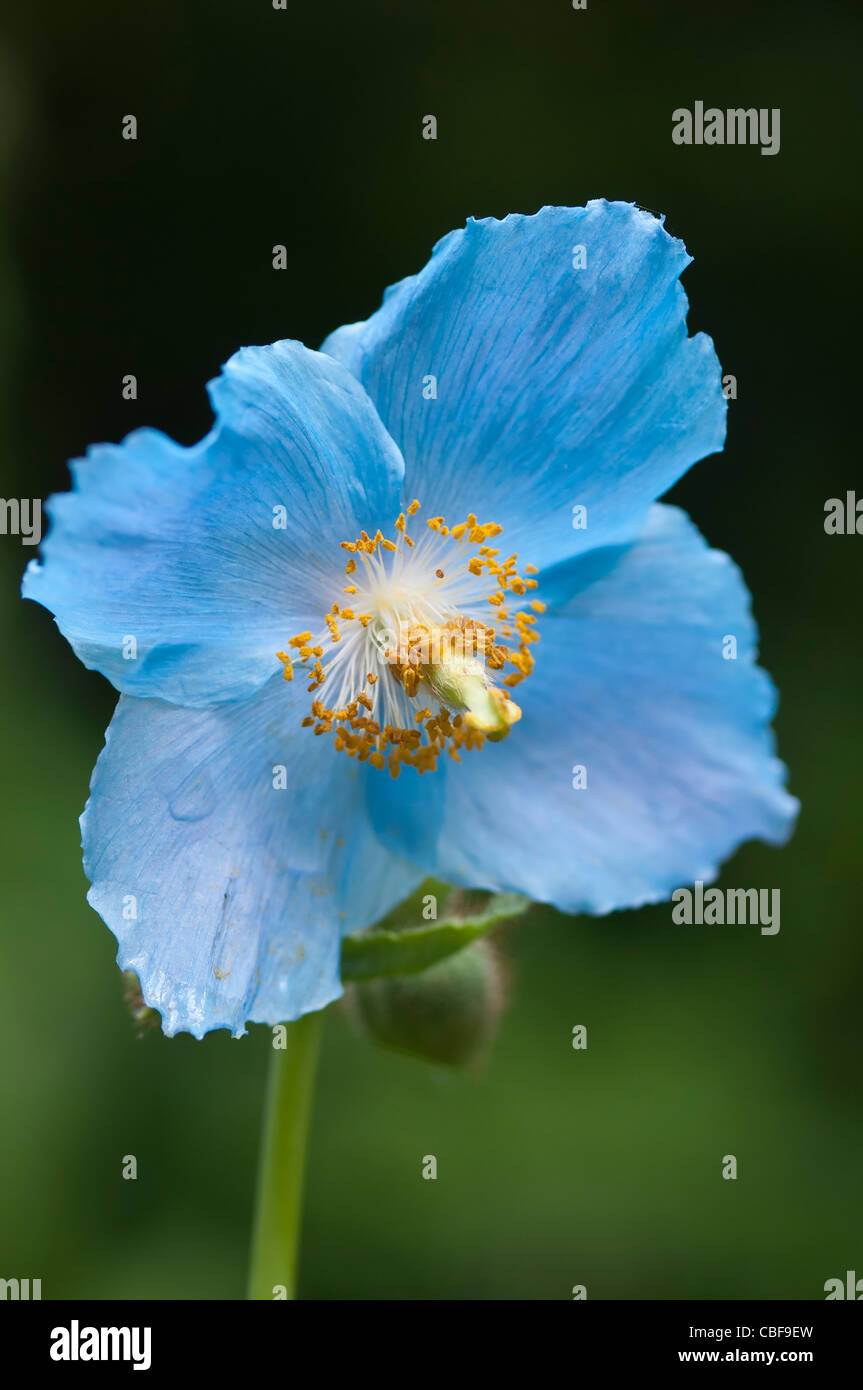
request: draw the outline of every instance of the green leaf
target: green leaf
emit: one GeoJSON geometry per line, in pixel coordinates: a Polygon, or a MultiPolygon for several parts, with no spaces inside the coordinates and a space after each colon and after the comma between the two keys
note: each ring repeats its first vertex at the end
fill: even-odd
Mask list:
{"type": "Polygon", "coordinates": [[[342,944],[341,977],[347,983],[420,972],[460,950],[502,922],[521,916],[530,905],[529,900],[517,894],[465,893],[428,881],[372,929],[345,938],[342,944]],[[446,896],[440,920],[422,921],[423,906],[430,894],[437,897],[446,896]]]}

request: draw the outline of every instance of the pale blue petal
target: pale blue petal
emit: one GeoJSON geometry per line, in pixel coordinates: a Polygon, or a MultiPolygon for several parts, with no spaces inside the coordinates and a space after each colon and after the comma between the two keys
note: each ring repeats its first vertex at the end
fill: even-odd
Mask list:
{"type": "Polygon", "coordinates": [[[379,831],[393,849],[420,859],[429,872],[464,885],[520,892],[568,911],[604,912],[667,898],[678,885],[714,879],[720,863],[744,840],[756,837],[781,845],[792,829],[798,803],[784,790],[785,770],[775,756],[770,724],[776,697],[768,675],[755,666],[756,632],[741,574],[726,555],[710,549],[682,511],[656,505],[637,544],[566,563],[547,586],[561,600],[542,617],[534,673],[514,692],[524,715],[505,741],[464,756],[461,765],[445,767],[446,791],[404,773],[391,793],[370,785],[372,813],[379,831]],[[581,765],[587,770],[587,789],[573,789],[573,773],[581,765]],[[736,637],[737,659],[723,659],[723,642],[736,637]]]}
{"type": "Polygon", "coordinates": [[[122,692],[196,706],[249,695],[280,668],[276,654],[296,631],[318,626],[341,589],[344,557],[339,542],[393,523],[403,469],[401,458],[356,379],[330,358],[288,341],[239,351],[209,388],[217,424],[199,444],[185,449],[151,429],[134,432],[119,446],[99,445],[73,467],[75,490],[49,502],[52,524],[40,563],[31,563],[24,580],[24,594],[49,608],[84,664],[103,672],[122,692]]]}
{"type": "Polygon", "coordinates": [[[88,898],[119,940],[118,964],[137,971],[147,1003],[161,1012],[165,1032],[188,1031],[199,1037],[214,1027],[241,1033],[247,1021],[275,1024],[321,1008],[339,995],[340,936],[370,925],[415,888],[421,875],[381,846],[366,814],[363,785],[365,771],[298,723],[308,709],[308,698],[277,675],[249,701],[190,711],[159,701],[121,697],[92,779],[91,796],[82,819],[85,871],[92,884],[88,898]],[[287,789],[276,789],[280,767],[285,769],[287,789]]]}
{"type": "Polygon", "coordinates": [[[720,367],[708,336],[686,337],[687,300],[678,278],[690,259],[682,243],[665,232],[661,220],[629,204],[594,200],[584,208],[545,207],[536,215],[477,220],[441,239],[425,269],[390,289],[381,308],[367,322],[339,329],[322,346],[356,372],[406,459],[405,496],[418,496],[427,510],[458,522],[470,512],[504,526],[503,544],[541,566],[589,548],[632,537],[641,529],[647,507],[670,487],[692,463],[722,447],[726,426],[720,367]],[[573,529],[573,506],[587,507],[587,529],[573,529]],[[574,247],[585,247],[586,269],[574,269],[574,247]],[[429,377],[436,378],[437,397],[431,399],[429,377]]]}

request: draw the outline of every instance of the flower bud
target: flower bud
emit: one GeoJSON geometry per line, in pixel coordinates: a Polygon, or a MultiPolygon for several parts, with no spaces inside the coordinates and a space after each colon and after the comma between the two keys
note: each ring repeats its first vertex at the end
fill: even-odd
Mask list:
{"type": "Polygon", "coordinates": [[[142,1037],[160,1022],[160,1017],[157,1011],[150,1008],[144,1001],[139,980],[137,974],[131,970],[121,972],[124,1002],[133,1021],[138,1027],[138,1037],[142,1037]]]}
{"type": "Polygon", "coordinates": [[[346,997],[347,1009],[358,1030],[388,1048],[437,1064],[458,1068],[468,1066],[484,1057],[495,1035],[504,1000],[503,972],[497,954],[487,939],[481,938],[419,973],[371,980],[351,987],[346,997]]]}

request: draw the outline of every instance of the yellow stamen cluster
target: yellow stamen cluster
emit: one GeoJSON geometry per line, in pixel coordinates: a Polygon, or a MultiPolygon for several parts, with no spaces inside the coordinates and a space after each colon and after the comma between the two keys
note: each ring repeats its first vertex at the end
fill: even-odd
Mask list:
{"type": "Polygon", "coordinates": [[[494,646],[495,630],[480,621],[460,616],[439,626],[415,625],[403,636],[399,647],[384,653],[393,676],[402,684],[409,697],[414,698],[423,676],[423,668],[431,664],[440,664],[455,657],[473,656],[482,657],[488,668],[498,670],[504,667],[509,651],[506,647],[494,646]]]}
{"type": "Polygon", "coordinates": [[[484,740],[483,734],[468,726],[461,713],[453,717],[441,707],[435,716],[428,707],[418,712],[414,719],[423,727],[403,729],[387,724],[382,726],[366,712],[373,710],[373,702],[364,689],[344,708],[330,709],[317,699],[311,703],[312,716],[301,720],[303,727],[313,727],[315,736],[335,732],[334,749],[380,769],[387,767],[392,778],[398,778],[403,765],[412,766],[420,773],[435,769],[440,753],[446,750],[455,761],[460,761],[459,748],[480,748],[484,740]]]}
{"type": "MultiPolygon", "coordinates": [[[[434,769],[444,750],[458,763],[461,749],[481,748],[486,738],[501,739],[522,712],[485,674],[513,667],[502,683],[512,689],[529,675],[535,661],[529,649],[539,638],[534,626],[545,605],[533,599],[528,610],[509,611],[508,603],[537,587],[535,566],[526,566],[524,577],[518,573],[515,554],[501,561],[500,551],[487,544],[503,531],[496,523],[480,524],[473,513],[465,521],[448,528],[442,515],[430,518],[426,526],[443,538],[477,548],[466,564],[461,554],[457,558],[469,583],[486,576],[495,585],[487,597],[498,627],[464,615],[402,626],[396,648],[376,649],[390,678],[398,682],[409,701],[431,693],[439,707],[436,714],[429,703],[411,713],[413,726],[403,727],[374,718],[376,708],[387,708],[387,691],[374,692],[379,677],[369,671],[360,689],[341,707],[330,706],[316,697],[302,726],[313,727],[315,735],[333,734],[333,748],[398,777],[404,764],[422,773],[434,769]]],[[[326,630],[315,644],[309,631],[290,638],[287,652],[278,652],[286,680],[293,679],[294,661],[302,665],[310,678],[309,693],[316,694],[327,678],[321,642],[340,643],[350,623],[367,629],[374,616],[334,602],[324,617],[326,630]]],[[[369,584],[364,588],[367,600],[373,577],[381,575],[381,559],[370,562],[378,551],[397,552],[401,541],[409,548],[415,545],[407,533],[408,521],[421,507],[415,499],[394,522],[399,541],[362,531],[356,540],[339,543],[348,554],[345,572],[348,579],[364,567],[369,584]]],[[[342,592],[357,596],[358,583],[349,583],[342,592]]],[[[434,577],[443,582],[446,572],[435,568],[434,577]]]]}

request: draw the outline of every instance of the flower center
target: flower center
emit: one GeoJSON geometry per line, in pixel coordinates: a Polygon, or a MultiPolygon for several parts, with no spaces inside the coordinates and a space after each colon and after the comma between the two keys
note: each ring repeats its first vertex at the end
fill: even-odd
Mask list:
{"type": "Polygon", "coordinates": [[[416,500],[395,521],[396,540],[363,531],[357,540],[340,542],[347,553],[345,603],[334,602],[318,634],[303,632],[289,639],[289,652],[278,652],[286,680],[292,680],[296,662],[310,678],[311,714],[301,722],[317,735],[333,734],[335,749],[398,776],[404,764],[422,773],[434,769],[443,750],[460,762],[460,751],[504,738],[522,713],[508,692],[529,675],[534,663],[529,648],[539,638],[534,624],[546,605],[533,598],[523,610],[512,605],[537,586],[535,567],[527,565],[524,577],[518,573],[515,554],[501,561],[501,550],[487,544],[503,531],[496,523],[479,524],[475,515],[449,528],[440,514],[427,519],[425,533],[416,543],[408,534],[409,521],[421,508],[416,500]],[[317,693],[326,685],[326,700],[317,693]]]}

